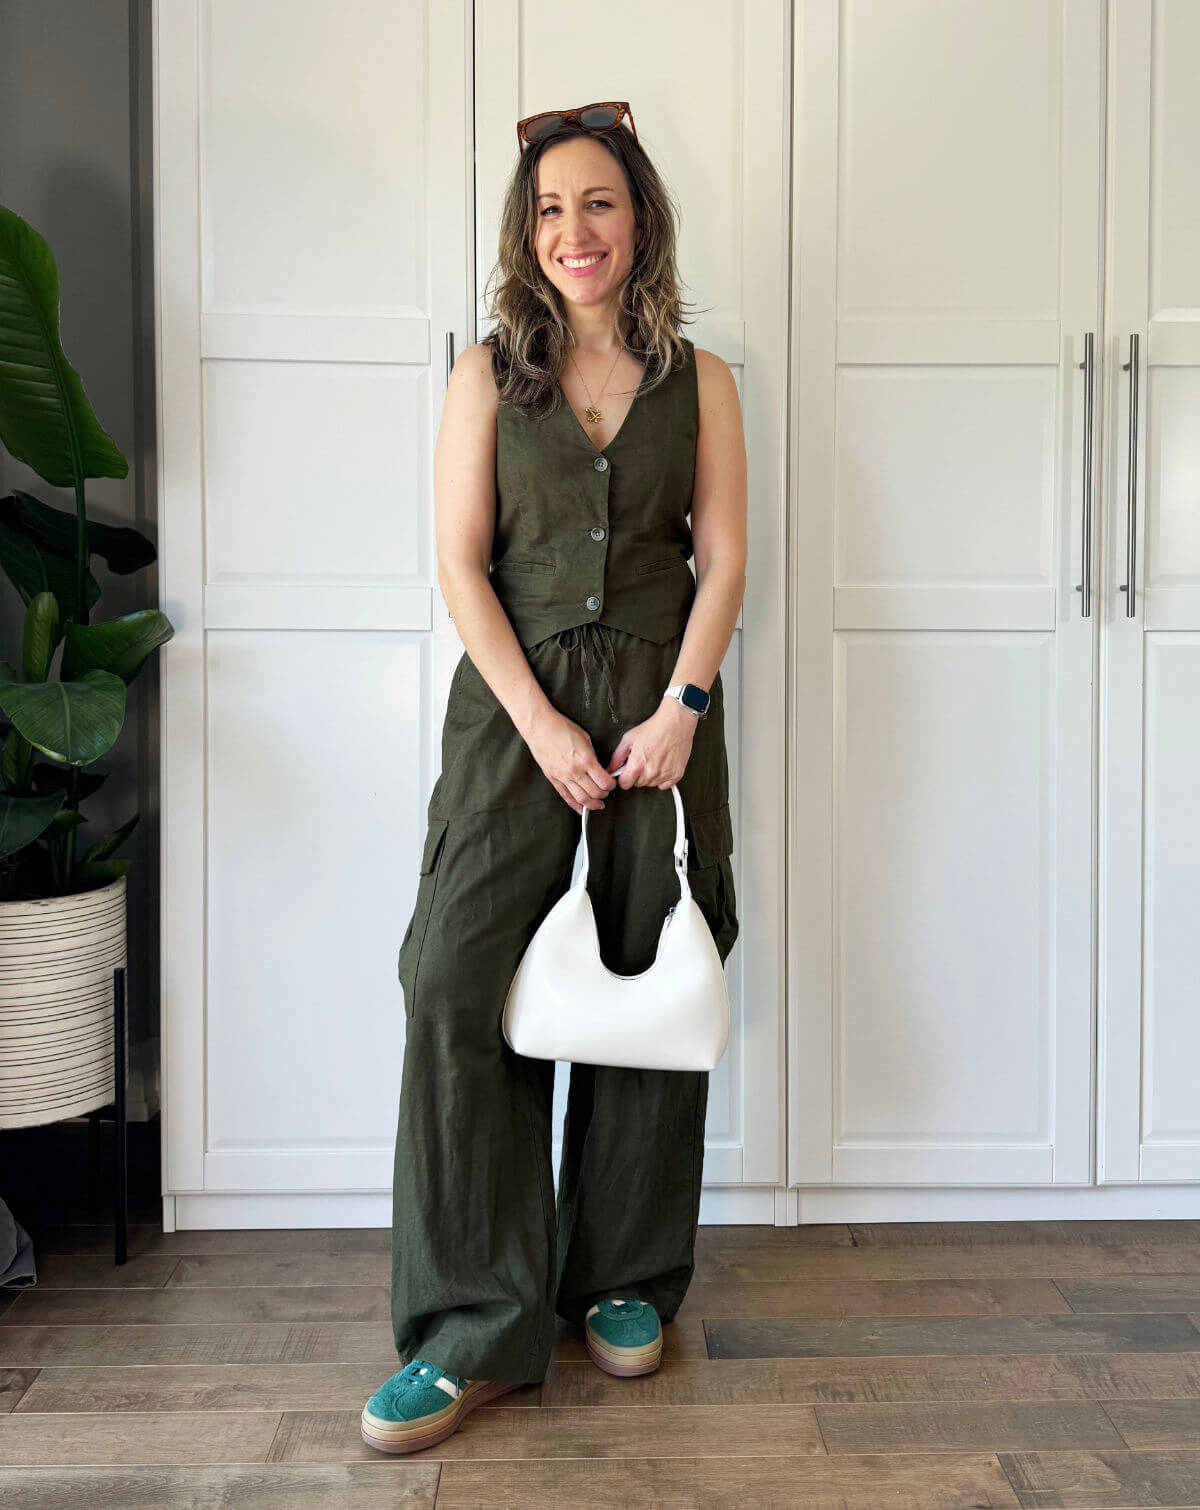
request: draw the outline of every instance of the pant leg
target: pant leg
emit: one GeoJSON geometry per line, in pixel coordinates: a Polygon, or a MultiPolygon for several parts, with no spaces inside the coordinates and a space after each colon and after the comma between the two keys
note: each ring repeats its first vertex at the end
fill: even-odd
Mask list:
{"type": "MultiPolygon", "coordinates": [[[[648,1300],[666,1321],[675,1315],[692,1277],[702,1175],[708,1073],[656,1071],[572,1065],[559,1185],[557,1311],[579,1325],[593,1301],[614,1294],[648,1300]]],[[[652,965],[666,911],[680,896],[672,859],[676,814],[672,793],[651,787],[614,794],[604,812],[588,816],[589,884],[604,964],[621,975],[639,972],[652,965]]],[[[724,962],[739,933],[729,852],[732,847],[727,808],[689,815],[689,882],[724,962]]]]}
{"type": "Polygon", "coordinates": [[[555,1212],[550,1147],[554,1064],[515,1055],[502,1037],[501,1016],[505,995],[528,939],[569,883],[580,819],[551,791],[552,802],[450,816],[430,870],[422,873],[413,920],[401,950],[400,973],[405,993],[406,1039],[394,1161],[391,1318],[397,1353],[406,1361],[418,1356],[461,1376],[530,1383],[545,1377],[554,1341],[555,1212]]]}

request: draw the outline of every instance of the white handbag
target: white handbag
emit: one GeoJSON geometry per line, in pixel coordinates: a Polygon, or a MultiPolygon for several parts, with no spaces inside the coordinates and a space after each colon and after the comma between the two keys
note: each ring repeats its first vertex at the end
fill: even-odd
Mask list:
{"type": "Polygon", "coordinates": [[[636,1068],[705,1071],[715,1068],[725,1050],[729,1028],[729,1005],[724,968],[707,921],[693,897],[687,875],[687,843],[682,802],[676,786],[671,786],[677,812],[674,859],[681,894],[665,916],[653,964],[639,974],[624,976],[610,971],[601,960],[594,912],[588,890],[587,807],[581,811],[584,862],[578,880],[553,906],[528,944],[507,993],[502,1019],[504,1037],[516,1053],[534,1058],[636,1068]]]}

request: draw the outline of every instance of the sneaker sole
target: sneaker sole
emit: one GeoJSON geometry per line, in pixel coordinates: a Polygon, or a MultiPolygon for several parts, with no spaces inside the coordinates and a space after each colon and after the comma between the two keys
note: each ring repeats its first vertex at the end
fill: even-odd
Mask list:
{"type": "Polygon", "coordinates": [[[507,1392],[520,1388],[521,1384],[507,1384],[490,1381],[475,1381],[468,1384],[459,1397],[443,1412],[439,1412],[436,1417],[409,1422],[390,1422],[374,1416],[364,1407],[361,1419],[361,1436],[366,1444],[382,1452],[398,1454],[415,1452],[437,1444],[453,1433],[474,1408],[507,1392]]]}
{"type": "Polygon", "coordinates": [[[595,1364],[605,1372],[620,1377],[631,1377],[649,1373],[658,1368],[662,1358],[663,1341],[661,1331],[655,1342],[637,1347],[616,1347],[606,1344],[585,1327],[585,1343],[589,1354],[595,1364]]]}

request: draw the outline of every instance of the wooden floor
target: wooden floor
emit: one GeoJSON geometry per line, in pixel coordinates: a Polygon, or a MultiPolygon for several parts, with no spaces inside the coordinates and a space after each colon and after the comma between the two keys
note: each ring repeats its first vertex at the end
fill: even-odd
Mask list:
{"type": "MultiPolygon", "coordinates": [[[[479,1409],[454,1436],[424,1456],[387,1458],[360,1441],[359,1414],[366,1397],[398,1366],[389,1328],[389,1231],[161,1232],[152,1190],[141,1201],[126,1266],[113,1265],[111,1224],[89,1222],[79,1204],[17,1201],[0,1190],[37,1239],[38,1285],[0,1292],[0,1504],[7,1510],[137,1510],[149,1506],[583,1506],[992,1507],[1200,1507],[1200,1222],[960,1224],[701,1229],[696,1279],[677,1321],[667,1327],[662,1368],[643,1380],[602,1375],[565,1331],[546,1381],[479,1409]]],[[[12,1136],[0,1134],[0,1170],[12,1170],[12,1136]]]]}

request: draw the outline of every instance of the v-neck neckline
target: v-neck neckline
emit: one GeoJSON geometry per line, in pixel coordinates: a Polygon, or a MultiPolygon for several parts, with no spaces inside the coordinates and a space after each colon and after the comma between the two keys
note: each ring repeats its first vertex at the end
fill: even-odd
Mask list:
{"type": "Polygon", "coordinates": [[[603,455],[613,446],[623,433],[642,395],[649,369],[648,364],[643,364],[642,376],[630,405],[619,427],[604,448],[597,447],[575,412],[560,380],[557,385],[564,405],[577,430],[583,437],[595,456],[603,455]]]}

